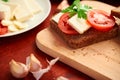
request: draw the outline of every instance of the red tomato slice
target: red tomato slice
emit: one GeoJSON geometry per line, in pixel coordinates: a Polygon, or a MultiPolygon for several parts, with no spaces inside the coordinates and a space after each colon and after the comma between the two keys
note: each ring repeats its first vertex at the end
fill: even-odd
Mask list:
{"type": "Polygon", "coordinates": [[[0,23],[0,35],[2,35],[8,32],[8,27],[6,26],[2,26],[0,23]]]}
{"type": "Polygon", "coordinates": [[[106,12],[102,10],[93,9],[93,10],[88,11],[87,16],[87,20],[92,26],[93,27],[98,30],[101,31],[107,31],[111,29],[111,27],[112,29],[115,24],[115,20],[113,16],[111,16],[106,12]]]}
{"type": "Polygon", "coordinates": [[[64,13],[60,18],[58,24],[59,29],[63,32],[67,34],[78,34],[78,32],[71,27],[67,22],[67,21],[70,17],[69,13],[64,13]]]}

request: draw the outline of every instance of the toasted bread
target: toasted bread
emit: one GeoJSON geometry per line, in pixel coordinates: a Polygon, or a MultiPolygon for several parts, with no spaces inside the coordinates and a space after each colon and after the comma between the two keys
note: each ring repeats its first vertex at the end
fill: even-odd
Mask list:
{"type": "Polygon", "coordinates": [[[79,48],[93,44],[98,42],[110,39],[116,37],[118,34],[118,26],[116,25],[112,28],[114,29],[109,30],[111,31],[103,32],[99,31],[93,28],[91,28],[83,34],[72,35],[68,34],[65,33],[61,31],[58,27],[57,23],[55,21],[51,20],[50,23],[51,29],[55,31],[58,36],[60,36],[68,45],[69,46],[72,48],[79,48]]]}
{"type": "Polygon", "coordinates": [[[111,10],[111,15],[115,16],[116,17],[120,18],[120,6],[116,8],[111,10]]]}

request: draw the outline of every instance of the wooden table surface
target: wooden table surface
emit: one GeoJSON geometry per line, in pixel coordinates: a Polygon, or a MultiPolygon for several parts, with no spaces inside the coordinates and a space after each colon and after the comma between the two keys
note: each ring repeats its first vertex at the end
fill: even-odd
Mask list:
{"type": "MultiPolygon", "coordinates": [[[[19,80],[19,79],[13,77],[10,72],[9,65],[10,60],[13,59],[17,61],[25,63],[26,57],[30,55],[32,53],[40,60],[43,66],[44,69],[47,65],[48,65],[46,61],[46,57],[49,60],[54,59],[38,49],[35,42],[36,34],[40,31],[49,26],[49,21],[55,10],[57,6],[60,2],[60,0],[51,0],[51,2],[52,6],[51,11],[49,15],[45,21],[44,22],[33,29],[24,33],[14,36],[1,38],[0,39],[0,80],[19,80]]],[[[78,71],[59,61],[51,68],[51,70],[50,71],[43,75],[41,79],[39,80],[56,80],[57,77],[62,76],[63,76],[69,79],[70,80],[93,80],[93,79],[85,74],[81,73],[83,72],[78,71]]],[[[30,72],[25,78],[21,79],[20,80],[35,80],[35,79],[30,72]]],[[[119,1],[118,3],[114,2],[114,5],[117,6],[119,5],[119,1]]],[[[109,4],[113,4],[111,1],[109,4]]]]}

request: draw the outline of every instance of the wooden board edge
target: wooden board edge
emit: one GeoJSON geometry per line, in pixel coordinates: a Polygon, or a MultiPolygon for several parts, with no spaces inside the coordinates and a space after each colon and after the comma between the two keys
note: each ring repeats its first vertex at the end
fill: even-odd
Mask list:
{"type": "Polygon", "coordinates": [[[49,48],[48,48],[43,44],[39,42],[40,38],[39,34],[40,35],[42,32],[46,31],[44,32],[49,31],[49,28],[47,28],[43,30],[38,33],[36,37],[36,44],[37,46],[40,50],[54,58],[59,57],[60,59],[59,60],[64,63],[72,67],[77,70],[82,72],[88,75],[89,76],[90,76],[95,79],[100,80],[112,80],[110,78],[102,74],[98,73],[98,72],[91,69],[77,62],[72,60],[66,56],[64,56],[58,53],[56,54],[57,53],[53,50],[49,48]],[[79,66],[81,67],[78,67],[79,66]]]}

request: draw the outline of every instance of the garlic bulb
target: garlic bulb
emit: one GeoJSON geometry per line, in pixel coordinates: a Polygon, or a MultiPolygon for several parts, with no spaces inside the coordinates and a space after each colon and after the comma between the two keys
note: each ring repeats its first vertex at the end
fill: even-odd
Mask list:
{"type": "Polygon", "coordinates": [[[26,61],[26,65],[31,69],[28,71],[32,72],[35,72],[41,69],[42,67],[42,66],[39,60],[32,54],[31,55],[27,57],[26,61]]]}
{"type": "Polygon", "coordinates": [[[25,77],[28,73],[29,70],[25,64],[18,62],[16,62],[16,61],[12,59],[9,64],[10,68],[10,70],[13,76],[17,78],[21,78],[25,77]]]}

